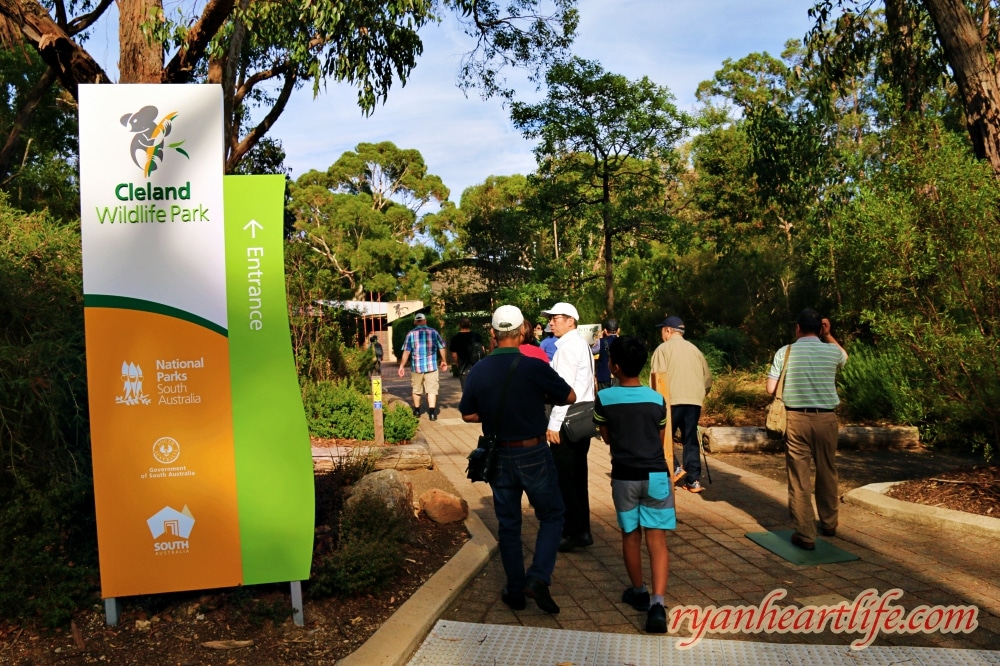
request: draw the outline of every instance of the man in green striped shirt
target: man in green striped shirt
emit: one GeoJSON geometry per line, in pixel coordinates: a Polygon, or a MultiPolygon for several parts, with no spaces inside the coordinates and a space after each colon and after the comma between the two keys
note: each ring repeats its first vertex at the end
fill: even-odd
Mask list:
{"type": "Polygon", "coordinates": [[[782,394],[787,411],[786,454],[790,513],[795,529],[790,541],[800,548],[813,551],[817,534],[816,517],[811,502],[812,488],[810,458],[816,463],[815,494],[819,517],[819,532],[826,536],[834,536],[838,523],[838,478],[835,462],[839,424],[834,410],[839,403],[835,381],[837,372],[847,362],[847,353],[831,333],[830,320],[821,317],[815,309],[805,309],[797,317],[795,342],[777,351],[767,377],[767,392],[773,395],[776,391],[783,366],[787,363],[782,394]]]}

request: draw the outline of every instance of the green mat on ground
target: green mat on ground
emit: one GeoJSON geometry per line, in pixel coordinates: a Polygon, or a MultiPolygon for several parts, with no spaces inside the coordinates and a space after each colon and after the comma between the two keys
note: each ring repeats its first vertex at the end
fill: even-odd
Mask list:
{"type": "Polygon", "coordinates": [[[858,556],[836,547],[821,538],[815,540],[816,549],[811,551],[802,549],[792,544],[790,540],[793,530],[779,530],[781,531],[747,533],[745,536],[766,549],[795,564],[810,565],[826,564],[858,560],[858,556]]]}

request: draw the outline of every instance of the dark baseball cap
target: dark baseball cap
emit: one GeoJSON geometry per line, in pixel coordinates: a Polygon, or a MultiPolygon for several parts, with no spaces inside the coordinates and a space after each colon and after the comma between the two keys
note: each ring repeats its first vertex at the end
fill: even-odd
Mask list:
{"type": "Polygon", "coordinates": [[[667,317],[664,321],[656,325],[657,328],[661,328],[665,327],[684,331],[685,327],[684,322],[679,317],[671,315],[667,317]]]}

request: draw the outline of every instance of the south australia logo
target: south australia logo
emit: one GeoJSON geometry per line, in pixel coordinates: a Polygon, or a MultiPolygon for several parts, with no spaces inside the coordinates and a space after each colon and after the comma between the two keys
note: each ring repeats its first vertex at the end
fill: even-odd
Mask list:
{"type": "Polygon", "coordinates": [[[143,391],[143,373],[140,366],[132,362],[124,361],[121,368],[122,393],[115,398],[116,404],[133,405],[148,405],[151,401],[150,397],[143,391]]]}
{"type": "Polygon", "coordinates": [[[168,505],[149,518],[146,522],[154,541],[154,552],[159,553],[185,553],[189,551],[189,538],[196,520],[185,504],[180,512],[168,505]]]}
{"type": "Polygon", "coordinates": [[[184,141],[167,143],[167,136],[171,133],[173,120],[179,115],[175,110],[166,114],[161,119],[157,119],[158,109],[154,106],[144,106],[136,112],[123,115],[119,121],[134,134],[131,142],[130,153],[133,162],[143,171],[143,175],[148,178],[164,159],[166,149],[171,149],[189,159],[187,152],[181,147],[184,141]]]}

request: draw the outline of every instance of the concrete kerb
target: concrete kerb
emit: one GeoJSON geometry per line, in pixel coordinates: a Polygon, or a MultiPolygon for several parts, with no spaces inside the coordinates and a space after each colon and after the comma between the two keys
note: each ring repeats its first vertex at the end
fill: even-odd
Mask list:
{"type": "Polygon", "coordinates": [[[403,666],[421,644],[447,606],[454,600],[467,584],[485,565],[498,547],[497,541],[476,513],[470,512],[465,524],[471,539],[435,574],[418,590],[356,651],[338,662],[341,666],[403,666]]]}
{"type": "Polygon", "coordinates": [[[887,517],[932,527],[948,526],[971,534],[1000,539],[1000,519],[966,513],[959,511],[907,502],[888,497],[884,493],[890,488],[902,481],[870,484],[850,491],[843,496],[843,501],[887,517]]]}

